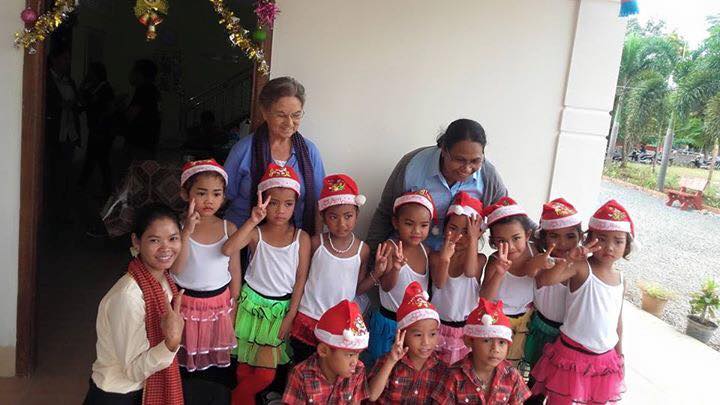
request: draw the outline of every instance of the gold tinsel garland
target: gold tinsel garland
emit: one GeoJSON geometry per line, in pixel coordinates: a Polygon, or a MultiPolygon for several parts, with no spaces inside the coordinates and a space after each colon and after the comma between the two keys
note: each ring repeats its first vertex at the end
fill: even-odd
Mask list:
{"type": "Polygon", "coordinates": [[[257,64],[257,70],[264,75],[268,75],[269,71],[269,66],[265,60],[263,50],[252,42],[248,37],[248,31],[243,28],[239,23],[239,18],[235,16],[233,12],[227,9],[223,0],[209,0],[212,4],[215,11],[219,14],[220,18],[219,23],[224,26],[229,34],[229,38],[232,44],[242,49],[247,56],[257,64]]]}
{"type": "Polygon", "coordinates": [[[63,23],[67,17],[74,9],[76,5],[76,0],[57,0],[51,10],[40,15],[32,27],[26,28],[21,31],[16,32],[14,42],[16,47],[22,47],[28,50],[29,53],[33,54],[37,51],[34,46],[37,42],[41,42],[63,23]]]}

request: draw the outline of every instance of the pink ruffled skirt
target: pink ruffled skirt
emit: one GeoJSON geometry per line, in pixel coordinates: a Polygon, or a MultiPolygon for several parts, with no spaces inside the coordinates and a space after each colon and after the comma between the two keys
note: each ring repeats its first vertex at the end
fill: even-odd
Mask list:
{"type": "Polygon", "coordinates": [[[440,335],[437,350],[439,358],[448,365],[451,365],[466,356],[472,350],[466,346],[463,340],[463,327],[452,327],[441,323],[439,331],[440,335]]]}
{"type": "Polygon", "coordinates": [[[531,373],[536,382],[532,388],[533,395],[542,394],[548,398],[548,404],[571,404],[575,402],[586,404],[605,404],[619,401],[624,390],[624,360],[614,349],[601,354],[593,354],[581,345],[562,334],[554,343],[546,345],[542,356],[533,369],[531,373]]]}
{"type": "Polygon", "coordinates": [[[230,366],[230,353],[237,345],[231,316],[232,304],[230,291],[227,287],[223,292],[215,296],[204,298],[200,298],[184,295],[182,301],[181,310],[185,323],[181,347],[178,353],[179,364],[189,371],[203,370],[213,366],[220,367],[230,366]]]}

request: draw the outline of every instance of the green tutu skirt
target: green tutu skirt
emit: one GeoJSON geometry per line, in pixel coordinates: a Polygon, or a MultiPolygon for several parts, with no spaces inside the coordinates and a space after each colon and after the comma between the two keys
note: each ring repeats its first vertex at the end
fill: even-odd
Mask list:
{"type": "Polygon", "coordinates": [[[560,333],[558,328],[543,321],[536,311],[531,318],[528,329],[528,334],[525,341],[524,356],[523,362],[531,368],[537,363],[541,356],[544,348],[546,344],[555,342],[560,333]]]}
{"type": "Polygon", "coordinates": [[[289,363],[290,357],[288,352],[289,348],[283,340],[278,339],[278,333],[284,318],[289,309],[290,300],[274,300],[262,296],[245,284],[242,288],[238,302],[238,307],[235,326],[235,333],[238,343],[236,350],[238,362],[248,364],[254,367],[275,368],[279,365],[289,363]]]}

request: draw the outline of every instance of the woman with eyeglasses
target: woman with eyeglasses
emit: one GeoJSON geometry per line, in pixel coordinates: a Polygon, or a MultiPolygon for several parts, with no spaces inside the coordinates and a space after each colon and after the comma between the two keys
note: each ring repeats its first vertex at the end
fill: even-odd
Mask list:
{"type": "Polygon", "coordinates": [[[437,140],[437,145],[417,149],[407,154],[399,161],[387,181],[378,206],[372,219],[368,233],[367,242],[373,249],[381,242],[387,239],[394,229],[391,222],[394,200],[404,192],[410,190],[427,189],[431,194],[437,210],[438,219],[425,243],[436,252],[442,245],[445,214],[455,195],[462,190],[481,200],[485,206],[490,205],[502,197],[507,196],[507,190],[496,168],[485,159],[486,134],[483,128],[478,122],[468,119],[458,119],[450,124],[444,133],[437,140]]]}
{"type": "Polygon", "coordinates": [[[273,162],[281,166],[289,165],[300,177],[301,189],[294,213],[294,224],[305,231],[310,235],[314,235],[316,229],[321,230],[316,212],[317,203],[325,174],[324,166],[318,149],[314,144],[299,133],[298,129],[304,114],[305,90],[302,84],[290,77],[280,77],[271,80],[264,86],[258,98],[264,122],[253,134],[240,140],[231,150],[225,163],[225,169],[229,177],[226,193],[229,203],[224,217],[240,227],[249,217],[252,207],[257,204],[257,186],[269,163],[273,162]]]}

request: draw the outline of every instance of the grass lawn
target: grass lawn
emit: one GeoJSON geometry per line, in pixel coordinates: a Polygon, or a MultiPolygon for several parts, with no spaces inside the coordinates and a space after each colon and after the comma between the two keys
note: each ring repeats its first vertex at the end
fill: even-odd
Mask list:
{"type": "MultiPolygon", "coordinates": [[[[620,164],[614,162],[604,168],[604,175],[631,183],[646,188],[657,190],[657,175],[660,166],[656,166],[654,174],[652,170],[652,165],[628,162],[626,168],[620,168],[620,164]]],[[[669,166],[666,178],[665,187],[677,189],[681,177],[694,177],[706,179],[708,175],[708,170],[702,169],[678,166],[669,166]]],[[[713,207],[720,208],[720,171],[716,170],[713,175],[713,182],[707,186],[704,192],[704,203],[713,207]]]]}

